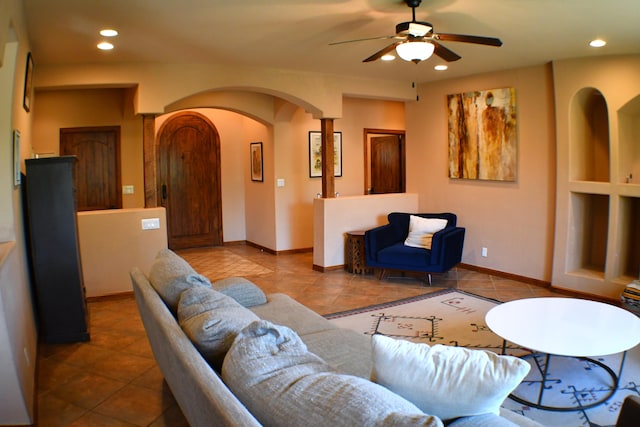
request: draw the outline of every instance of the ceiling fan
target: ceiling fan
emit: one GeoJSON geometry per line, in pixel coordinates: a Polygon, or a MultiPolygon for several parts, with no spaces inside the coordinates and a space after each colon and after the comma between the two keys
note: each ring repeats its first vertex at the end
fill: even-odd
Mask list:
{"type": "Polygon", "coordinates": [[[412,20],[408,22],[403,22],[396,25],[396,35],[377,37],[331,43],[332,45],[379,39],[396,39],[398,40],[363,60],[363,62],[371,62],[379,59],[395,50],[402,59],[413,62],[417,64],[435,54],[449,63],[461,59],[459,55],[439,43],[441,41],[462,42],[500,47],[503,42],[497,38],[458,34],[435,33],[431,23],[416,20],[416,8],[420,5],[422,0],[405,0],[406,5],[412,8],[412,20]]]}

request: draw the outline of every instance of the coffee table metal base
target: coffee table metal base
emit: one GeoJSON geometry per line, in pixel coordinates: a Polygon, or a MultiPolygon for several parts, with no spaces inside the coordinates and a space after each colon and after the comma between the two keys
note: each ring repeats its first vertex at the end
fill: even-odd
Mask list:
{"type": "MultiPolygon", "coordinates": [[[[610,367],[599,361],[585,357],[561,356],[544,354],[545,363],[541,366],[535,353],[521,357],[523,358],[533,358],[538,369],[541,373],[540,388],[538,395],[537,402],[530,401],[515,394],[515,390],[509,397],[514,401],[533,408],[551,411],[562,412],[568,412],[592,408],[600,405],[605,402],[616,392],[619,381],[619,376],[610,367]],[[603,397],[594,402],[583,406],[578,399],[576,406],[550,406],[542,404],[545,390],[549,389],[548,382],[548,371],[550,362],[552,358],[565,357],[586,361],[601,368],[609,374],[612,380],[612,386],[610,391],[603,397]]],[[[624,352],[620,368],[620,374],[626,357],[626,352],[624,352]]],[[[527,380],[528,384],[539,381],[531,381],[527,380]]]]}

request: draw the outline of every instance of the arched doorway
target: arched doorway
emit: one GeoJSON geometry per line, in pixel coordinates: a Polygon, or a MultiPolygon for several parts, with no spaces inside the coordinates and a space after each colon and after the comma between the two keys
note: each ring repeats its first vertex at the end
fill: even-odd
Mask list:
{"type": "Polygon", "coordinates": [[[222,222],[220,141],[216,127],[203,115],[193,112],[184,112],[173,115],[163,124],[158,133],[157,160],[157,201],[166,209],[168,244],[171,249],[181,249],[193,247],[221,245],[223,243],[222,222]]]}

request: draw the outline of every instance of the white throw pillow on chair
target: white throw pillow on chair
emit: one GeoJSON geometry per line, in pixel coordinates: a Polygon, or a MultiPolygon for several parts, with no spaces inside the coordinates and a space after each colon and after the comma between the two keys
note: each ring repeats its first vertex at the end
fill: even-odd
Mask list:
{"type": "Polygon", "coordinates": [[[425,218],[414,215],[410,215],[410,221],[408,234],[404,244],[407,246],[431,249],[432,240],[433,234],[445,228],[448,222],[446,219],[436,218],[425,218]]]}

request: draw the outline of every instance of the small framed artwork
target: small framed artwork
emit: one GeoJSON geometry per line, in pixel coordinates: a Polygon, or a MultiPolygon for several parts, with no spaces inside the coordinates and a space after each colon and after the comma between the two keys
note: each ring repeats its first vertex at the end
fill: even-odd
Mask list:
{"type": "Polygon", "coordinates": [[[251,180],[258,182],[263,182],[264,178],[263,173],[263,157],[262,142],[254,142],[250,144],[250,160],[251,180]]]}
{"type": "Polygon", "coordinates": [[[29,112],[31,108],[32,96],[33,88],[32,84],[33,78],[33,69],[34,67],[33,58],[30,51],[27,56],[25,72],[24,92],[23,99],[23,106],[25,111],[29,112]]]}
{"type": "MultiPolygon", "coordinates": [[[[315,131],[309,131],[309,177],[322,177],[322,139],[321,132],[315,131]]],[[[334,132],[334,177],[342,177],[342,132],[334,132]]]]}
{"type": "Polygon", "coordinates": [[[20,132],[17,130],[13,130],[13,161],[14,167],[13,165],[14,179],[14,186],[20,186],[21,182],[20,157],[20,132]]]}

